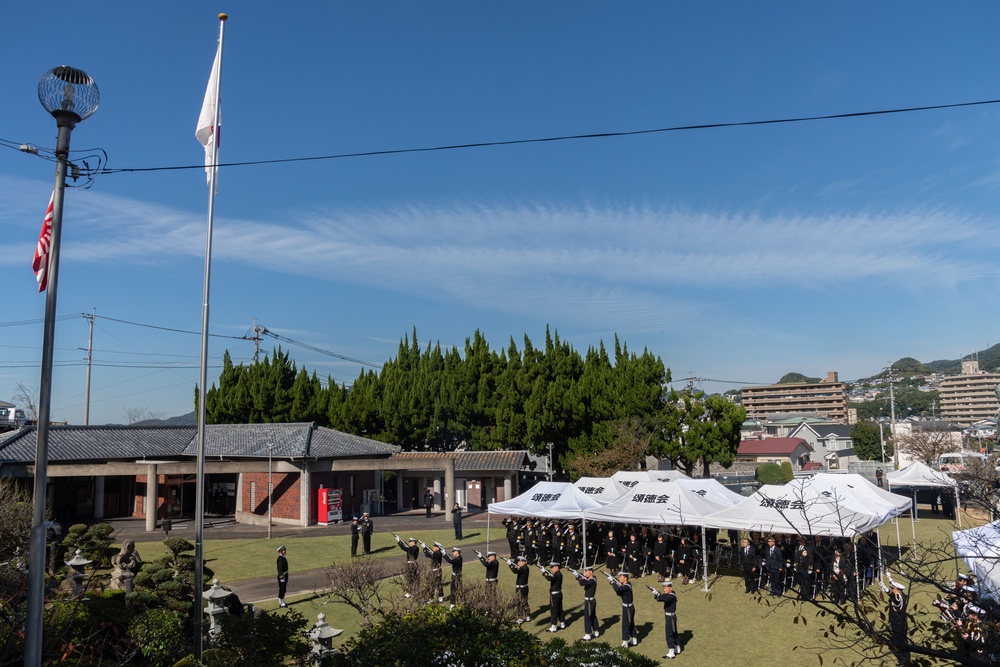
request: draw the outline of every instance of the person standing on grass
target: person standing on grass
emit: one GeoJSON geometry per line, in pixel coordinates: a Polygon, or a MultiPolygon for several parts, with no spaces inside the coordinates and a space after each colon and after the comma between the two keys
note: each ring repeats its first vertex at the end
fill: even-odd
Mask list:
{"type": "Polygon", "coordinates": [[[515,562],[508,561],[509,568],[516,576],[515,588],[517,597],[516,610],[517,618],[516,623],[528,622],[530,619],[530,608],[528,600],[529,592],[528,582],[529,570],[525,555],[519,555],[515,562]]]}
{"type": "Polygon", "coordinates": [[[596,614],[596,597],[597,581],[594,575],[594,571],[593,566],[587,566],[584,570],[584,574],[576,573],[575,575],[578,582],[584,589],[584,606],[583,613],[585,634],[582,640],[587,641],[600,636],[598,620],[596,614]]]}
{"type": "Polygon", "coordinates": [[[455,502],[451,512],[453,525],[455,533],[455,540],[462,540],[462,511],[458,502],[455,502]]]}
{"type": "Polygon", "coordinates": [[[436,597],[438,602],[443,602],[443,592],[442,575],[443,545],[435,541],[432,547],[425,546],[423,550],[425,556],[431,559],[431,574],[434,587],[433,595],[436,597]]]}
{"type": "Polygon", "coordinates": [[[360,521],[363,544],[363,555],[369,555],[371,552],[371,539],[373,532],[373,523],[370,518],[368,512],[364,512],[360,521]]]}
{"type": "Polygon", "coordinates": [[[665,619],[665,630],[668,653],[663,657],[667,659],[672,659],[678,656],[681,652],[681,648],[679,642],[679,637],[677,619],[677,597],[669,580],[663,583],[663,592],[659,593],[650,587],[652,591],[654,599],[663,604],[665,619]]]}
{"type": "Polygon", "coordinates": [[[452,548],[452,552],[450,556],[446,553],[443,554],[443,559],[450,563],[452,567],[450,608],[454,608],[460,601],[462,589],[463,561],[460,548],[456,546],[452,548]]]}
{"type": "Polygon", "coordinates": [[[554,633],[559,629],[565,629],[565,622],[563,610],[562,587],[563,576],[560,570],[560,565],[558,561],[552,561],[548,570],[543,567],[539,566],[543,576],[549,581],[550,587],[550,628],[546,631],[554,633]]]}
{"type": "Polygon", "coordinates": [[[611,585],[622,602],[621,627],[622,647],[634,646],[638,644],[637,633],[634,620],[635,612],[633,590],[629,580],[629,572],[624,570],[619,572],[617,580],[609,574],[607,576],[611,585]]]}
{"type": "Polygon", "coordinates": [[[404,597],[411,598],[411,592],[415,587],[417,576],[417,566],[420,551],[415,538],[410,537],[405,544],[398,535],[394,535],[399,548],[405,552],[406,556],[406,564],[403,572],[405,593],[404,597]]]}
{"type": "Polygon", "coordinates": [[[351,557],[353,558],[357,556],[357,550],[362,527],[361,527],[357,516],[352,516],[351,535],[351,557]]]}
{"type": "Polygon", "coordinates": [[[279,607],[283,608],[287,606],[284,599],[286,594],[289,570],[288,562],[286,556],[286,547],[283,545],[276,550],[278,554],[276,564],[277,568],[278,594],[279,607]]]}
{"type": "Polygon", "coordinates": [[[492,596],[496,594],[496,590],[498,581],[499,563],[496,552],[490,551],[484,556],[481,552],[476,551],[477,556],[486,569],[486,576],[485,580],[487,593],[492,596]]]}

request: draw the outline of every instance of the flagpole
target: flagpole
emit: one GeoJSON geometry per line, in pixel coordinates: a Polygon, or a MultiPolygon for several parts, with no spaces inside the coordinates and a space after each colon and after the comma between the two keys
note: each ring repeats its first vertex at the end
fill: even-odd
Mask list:
{"type": "Polygon", "coordinates": [[[194,657],[196,663],[201,664],[203,649],[203,616],[202,612],[204,584],[204,550],[203,546],[205,483],[205,450],[207,375],[211,258],[217,170],[219,151],[220,101],[220,91],[224,28],[228,15],[220,13],[219,37],[216,61],[213,65],[215,84],[214,97],[215,103],[213,129],[211,136],[213,161],[209,173],[209,192],[204,275],[198,410],[196,491],[195,508],[195,558],[194,613],[194,657]]]}

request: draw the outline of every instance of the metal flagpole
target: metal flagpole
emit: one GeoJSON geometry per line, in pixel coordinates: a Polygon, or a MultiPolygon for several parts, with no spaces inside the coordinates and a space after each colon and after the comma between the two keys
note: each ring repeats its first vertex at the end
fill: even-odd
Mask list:
{"type": "Polygon", "coordinates": [[[227,14],[219,14],[220,23],[217,56],[213,68],[215,79],[215,102],[213,130],[211,134],[213,163],[209,173],[209,193],[204,274],[199,389],[197,447],[197,465],[195,511],[195,548],[194,623],[194,661],[200,664],[203,650],[202,594],[204,590],[204,550],[203,546],[205,483],[205,447],[208,343],[212,236],[217,172],[216,166],[219,161],[219,133],[221,107],[219,94],[220,90],[224,29],[227,14]]]}

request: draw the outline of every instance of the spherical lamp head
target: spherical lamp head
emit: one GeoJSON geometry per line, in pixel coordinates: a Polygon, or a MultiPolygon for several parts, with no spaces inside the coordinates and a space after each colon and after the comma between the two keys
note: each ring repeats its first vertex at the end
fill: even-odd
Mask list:
{"type": "Polygon", "coordinates": [[[81,70],[66,66],[60,66],[49,70],[41,78],[38,85],[38,97],[43,107],[58,120],[66,119],[75,124],[90,117],[98,108],[100,101],[99,89],[93,79],[81,70]]]}

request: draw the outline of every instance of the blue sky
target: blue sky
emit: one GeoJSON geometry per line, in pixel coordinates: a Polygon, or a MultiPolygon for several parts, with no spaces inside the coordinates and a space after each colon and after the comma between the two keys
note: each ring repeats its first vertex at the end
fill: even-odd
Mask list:
{"type": "MultiPolygon", "coordinates": [[[[255,321],[276,333],[341,355],[378,363],[394,355],[400,338],[416,327],[420,341],[460,346],[478,328],[496,349],[527,336],[541,343],[547,324],[581,351],[617,335],[636,351],[646,347],[662,357],[674,376],[766,384],[791,371],[850,380],[873,374],[898,357],[949,358],[999,342],[1000,104],[897,115],[221,169],[216,209],[210,331],[221,336],[243,336],[255,321]]],[[[997,99],[1000,3],[462,2],[141,3],[106,1],[84,5],[49,1],[3,3],[0,60],[5,75],[0,140],[54,147],[56,126],[36,100],[37,78],[60,63],[85,69],[101,87],[102,107],[73,134],[73,149],[103,148],[113,169],[197,165],[204,155],[193,134],[216,46],[219,10],[228,12],[222,84],[222,163],[854,112],[997,99]]],[[[60,275],[52,418],[79,423],[83,417],[87,321],[78,315],[97,309],[90,423],[121,422],[128,407],[169,416],[191,411],[198,370],[199,336],[124,324],[106,318],[189,331],[200,330],[207,193],[203,170],[100,174],[90,189],[67,192],[60,275]]],[[[51,162],[0,147],[0,266],[5,306],[0,325],[0,400],[9,400],[19,382],[37,388],[44,303],[29,265],[54,174],[51,162]]],[[[350,383],[361,367],[296,346],[286,346],[299,365],[350,383]]],[[[212,379],[226,347],[238,361],[252,358],[253,343],[222,337],[211,339],[212,379]]],[[[706,381],[709,392],[738,386],[706,381]]]]}

